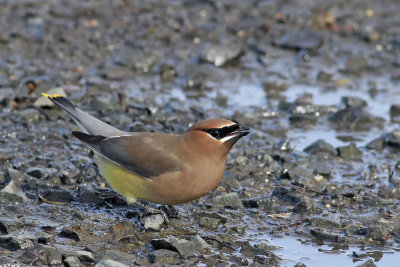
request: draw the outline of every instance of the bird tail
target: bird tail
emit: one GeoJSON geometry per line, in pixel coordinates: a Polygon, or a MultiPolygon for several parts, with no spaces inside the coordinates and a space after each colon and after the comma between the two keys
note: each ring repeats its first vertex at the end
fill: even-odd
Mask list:
{"type": "Polygon", "coordinates": [[[82,110],[66,98],[62,96],[57,94],[51,95],[43,93],[41,94],[46,97],[52,101],[56,105],[68,113],[71,117],[81,129],[84,133],[95,135],[102,135],[107,137],[115,135],[120,135],[124,133],[124,132],[117,129],[106,123],[101,121],[82,110]]]}

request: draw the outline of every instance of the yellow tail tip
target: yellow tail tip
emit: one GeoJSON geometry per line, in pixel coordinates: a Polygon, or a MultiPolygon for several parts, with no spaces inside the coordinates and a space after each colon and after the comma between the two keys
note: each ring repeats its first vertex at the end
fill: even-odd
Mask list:
{"type": "Polygon", "coordinates": [[[63,97],[61,95],[57,94],[50,95],[45,93],[42,93],[42,95],[48,98],[52,98],[63,97]]]}

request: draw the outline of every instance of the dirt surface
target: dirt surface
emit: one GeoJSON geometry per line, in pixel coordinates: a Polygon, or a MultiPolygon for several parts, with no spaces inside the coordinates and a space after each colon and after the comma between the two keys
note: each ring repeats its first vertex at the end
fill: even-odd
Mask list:
{"type": "Polygon", "coordinates": [[[0,0],[0,266],[32,265],[97,266],[147,265],[250,266],[396,266],[400,245],[400,184],[398,150],[400,146],[400,98],[398,91],[400,76],[400,1],[378,1],[359,0],[247,1],[80,1],[0,0]],[[112,191],[99,174],[92,152],[70,134],[77,128],[68,116],[45,101],[41,94],[50,90],[66,95],[83,109],[118,128],[128,131],[184,132],[193,121],[221,116],[252,128],[252,134],[239,141],[230,154],[224,179],[214,191],[197,201],[173,207],[155,207],[165,210],[170,218],[170,226],[162,225],[162,218],[126,203],[112,191]]]}

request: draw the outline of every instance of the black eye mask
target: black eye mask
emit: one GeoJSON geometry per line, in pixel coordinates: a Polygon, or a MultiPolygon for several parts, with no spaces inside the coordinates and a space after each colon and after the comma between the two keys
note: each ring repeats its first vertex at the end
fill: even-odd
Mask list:
{"type": "Polygon", "coordinates": [[[221,128],[217,128],[205,129],[202,131],[206,132],[216,139],[221,139],[234,132],[241,128],[240,127],[238,124],[232,124],[234,125],[226,126],[221,128]]]}

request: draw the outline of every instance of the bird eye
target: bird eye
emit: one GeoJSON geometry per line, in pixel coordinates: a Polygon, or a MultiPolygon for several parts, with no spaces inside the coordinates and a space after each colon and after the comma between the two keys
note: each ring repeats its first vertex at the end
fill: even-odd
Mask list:
{"type": "Polygon", "coordinates": [[[211,129],[213,130],[209,131],[209,133],[212,137],[217,138],[219,137],[220,133],[217,129],[211,129]]]}

